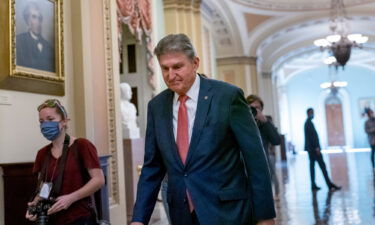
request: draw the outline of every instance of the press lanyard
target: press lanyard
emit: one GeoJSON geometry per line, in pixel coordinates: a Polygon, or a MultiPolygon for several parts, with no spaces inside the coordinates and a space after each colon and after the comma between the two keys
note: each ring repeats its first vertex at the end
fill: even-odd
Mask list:
{"type": "Polygon", "coordinates": [[[50,182],[47,182],[49,164],[49,160],[52,155],[50,151],[48,158],[47,156],[47,158],[44,175],[44,181],[41,186],[40,190],[39,195],[42,198],[47,199],[53,195],[55,195],[59,193],[61,188],[62,178],[67,157],[67,153],[70,141],[70,136],[66,134],[65,136],[63,149],[61,157],[58,158],[53,169],[51,179],[50,177],[50,182]],[[55,185],[53,185],[53,180],[57,165],[59,165],[59,170],[60,172],[58,176],[55,180],[56,180],[55,185]],[[53,190],[51,189],[54,188],[53,190]]]}

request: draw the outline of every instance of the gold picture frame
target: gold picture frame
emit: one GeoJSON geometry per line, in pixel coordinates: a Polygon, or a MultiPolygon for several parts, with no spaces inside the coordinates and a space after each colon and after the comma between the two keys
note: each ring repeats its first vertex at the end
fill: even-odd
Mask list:
{"type": "Polygon", "coordinates": [[[5,89],[60,96],[64,95],[64,83],[65,79],[64,75],[63,26],[63,0],[4,0],[0,5],[0,89],[5,89]]]}

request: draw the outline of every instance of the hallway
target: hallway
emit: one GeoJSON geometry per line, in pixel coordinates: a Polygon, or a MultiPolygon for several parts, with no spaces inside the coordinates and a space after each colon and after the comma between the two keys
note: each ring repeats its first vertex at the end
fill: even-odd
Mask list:
{"type": "Polygon", "coordinates": [[[317,183],[322,189],[314,194],[310,191],[309,162],[307,154],[299,154],[293,157],[289,157],[288,163],[279,163],[278,168],[278,177],[282,182],[281,193],[280,200],[275,202],[277,210],[277,225],[346,225],[357,224],[366,225],[375,224],[375,198],[374,194],[375,184],[375,178],[371,170],[370,159],[370,152],[348,152],[346,153],[336,153],[324,154],[325,162],[334,182],[338,185],[342,186],[342,190],[330,193],[325,185],[324,180],[319,167],[316,164],[317,183]]]}
{"type": "MultiPolygon", "coordinates": [[[[371,171],[370,158],[370,152],[367,151],[363,152],[354,152],[324,153],[324,159],[333,181],[338,185],[342,186],[342,190],[330,193],[325,185],[324,180],[319,167],[316,164],[316,178],[317,184],[322,189],[312,194],[310,188],[309,165],[308,155],[304,153],[289,157],[287,163],[278,163],[277,168],[278,176],[281,186],[281,191],[280,200],[275,201],[277,212],[276,225],[370,225],[375,224],[375,177],[371,171]]],[[[167,225],[165,214],[161,209],[162,205],[158,202],[155,209],[153,218],[151,225],[167,225]]]]}

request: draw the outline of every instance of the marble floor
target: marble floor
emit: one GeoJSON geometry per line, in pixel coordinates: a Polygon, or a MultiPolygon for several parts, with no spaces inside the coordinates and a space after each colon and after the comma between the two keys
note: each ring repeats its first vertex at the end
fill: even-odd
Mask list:
{"type": "MultiPolygon", "coordinates": [[[[375,225],[375,177],[370,164],[370,152],[366,151],[355,152],[335,151],[332,153],[323,153],[324,157],[329,173],[336,184],[342,186],[342,190],[334,192],[329,192],[325,184],[319,167],[316,164],[316,178],[317,184],[322,189],[316,192],[312,192],[310,188],[309,167],[308,155],[304,153],[290,156],[287,162],[279,162],[277,165],[277,176],[280,183],[281,194],[278,201],[275,202],[277,213],[276,224],[281,225],[375,225]]],[[[160,201],[156,206],[151,224],[154,225],[167,225],[168,223],[160,201]]]]}

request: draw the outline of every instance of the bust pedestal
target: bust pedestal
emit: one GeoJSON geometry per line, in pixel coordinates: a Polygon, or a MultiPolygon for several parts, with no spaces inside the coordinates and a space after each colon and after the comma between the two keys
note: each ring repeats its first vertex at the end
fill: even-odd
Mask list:
{"type": "Polygon", "coordinates": [[[127,214],[129,223],[131,219],[133,214],[133,208],[136,198],[138,179],[139,181],[140,170],[143,164],[144,152],[144,139],[142,138],[130,139],[126,138],[128,139],[123,139],[124,158],[125,172],[125,176],[126,202],[127,214]]]}
{"type": "Polygon", "coordinates": [[[122,128],[123,134],[123,138],[126,139],[139,139],[140,137],[140,130],[139,128],[135,126],[131,127],[125,126],[124,123],[122,128]]]}

